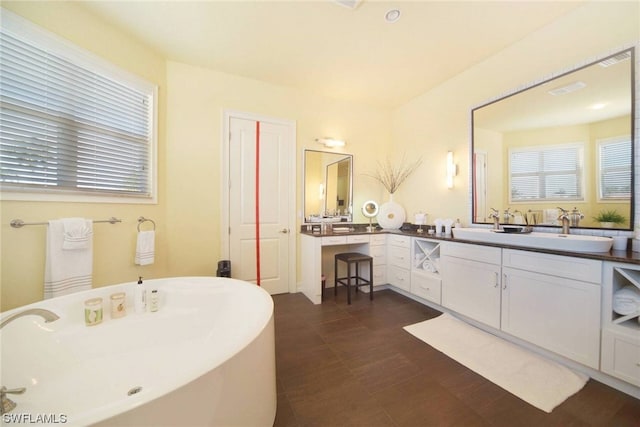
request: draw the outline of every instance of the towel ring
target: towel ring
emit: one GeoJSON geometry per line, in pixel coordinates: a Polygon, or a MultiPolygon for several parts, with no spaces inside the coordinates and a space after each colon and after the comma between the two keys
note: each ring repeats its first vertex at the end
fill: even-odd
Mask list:
{"type": "Polygon", "coordinates": [[[147,221],[152,223],[153,225],[153,231],[155,231],[156,227],[156,226],[155,222],[151,219],[146,218],[142,216],[141,215],[138,219],[138,223],[137,228],[138,232],[140,232],[140,227],[142,223],[147,222],[147,221]]]}

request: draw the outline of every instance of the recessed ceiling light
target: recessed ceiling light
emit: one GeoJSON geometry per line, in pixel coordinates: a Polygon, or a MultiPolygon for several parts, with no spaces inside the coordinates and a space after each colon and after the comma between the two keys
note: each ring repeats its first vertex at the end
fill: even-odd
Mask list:
{"type": "Polygon", "coordinates": [[[390,23],[396,22],[400,17],[400,10],[396,9],[392,9],[385,13],[385,20],[390,23]]]}

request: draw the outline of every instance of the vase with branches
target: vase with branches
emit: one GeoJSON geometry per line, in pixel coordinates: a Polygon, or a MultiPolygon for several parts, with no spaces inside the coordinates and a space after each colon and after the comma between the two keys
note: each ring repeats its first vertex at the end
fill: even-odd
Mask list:
{"type": "Polygon", "coordinates": [[[390,200],[379,207],[378,218],[378,224],[384,228],[396,229],[401,227],[406,217],[404,209],[397,203],[393,201],[393,195],[404,181],[420,166],[422,160],[421,158],[409,163],[404,155],[398,164],[393,164],[389,158],[384,162],[378,162],[378,168],[374,173],[366,174],[381,183],[390,195],[390,200]]]}

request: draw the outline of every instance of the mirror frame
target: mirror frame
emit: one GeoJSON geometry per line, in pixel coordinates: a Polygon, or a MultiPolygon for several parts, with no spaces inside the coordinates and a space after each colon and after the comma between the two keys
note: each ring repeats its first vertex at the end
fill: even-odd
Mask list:
{"type": "MultiPolygon", "coordinates": [[[[344,158],[349,158],[350,162],[349,187],[349,197],[350,203],[346,208],[348,212],[349,221],[340,221],[343,223],[353,223],[353,176],[354,158],[353,154],[340,152],[309,149],[306,148],[302,150],[303,163],[302,172],[302,224],[318,224],[318,222],[308,222],[307,219],[309,215],[306,211],[306,200],[307,196],[306,191],[307,178],[306,174],[307,166],[307,152],[341,156],[344,158]]],[[[326,175],[325,177],[325,186],[326,184],[326,175]]]]}
{"type": "MultiPolygon", "coordinates": [[[[613,228],[591,227],[586,227],[580,226],[571,228],[586,229],[590,229],[614,231],[628,231],[634,229],[635,211],[635,205],[638,201],[635,196],[636,189],[635,176],[637,166],[635,161],[636,143],[636,126],[637,122],[636,117],[636,79],[638,78],[635,64],[636,58],[635,45],[633,45],[602,57],[583,65],[577,66],[565,72],[525,86],[521,89],[516,90],[505,95],[491,100],[471,109],[470,113],[471,123],[470,153],[469,157],[470,161],[470,174],[471,224],[480,224],[484,225],[491,224],[490,222],[482,222],[476,221],[476,202],[475,198],[476,192],[476,167],[474,159],[475,148],[474,113],[475,111],[532,89],[546,84],[560,78],[594,65],[604,60],[615,56],[627,51],[631,52],[630,64],[631,72],[630,90],[631,100],[631,108],[630,112],[631,124],[630,134],[631,142],[631,190],[629,216],[629,228],[623,228],[617,227],[613,228]]],[[[541,224],[534,227],[554,228],[558,228],[560,225],[549,225],[541,224]]]]}

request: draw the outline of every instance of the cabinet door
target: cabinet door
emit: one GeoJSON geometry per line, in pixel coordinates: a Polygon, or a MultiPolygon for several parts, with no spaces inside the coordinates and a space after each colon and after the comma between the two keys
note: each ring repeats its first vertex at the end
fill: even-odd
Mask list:
{"type": "Polygon", "coordinates": [[[442,287],[441,291],[442,305],[466,316],[496,328],[500,328],[500,266],[448,256],[441,256],[441,265],[442,287]]]}
{"type": "Polygon", "coordinates": [[[502,290],[502,330],[544,348],[596,369],[599,365],[600,289],[600,285],[526,271],[503,267],[502,290]]]}

